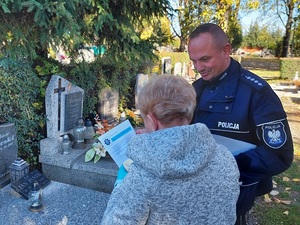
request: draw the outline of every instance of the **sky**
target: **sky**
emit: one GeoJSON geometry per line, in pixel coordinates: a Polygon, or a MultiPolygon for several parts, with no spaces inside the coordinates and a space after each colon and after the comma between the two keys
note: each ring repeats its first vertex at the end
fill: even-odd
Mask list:
{"type": "MultiPolygon", "coordinates": [[[[254,11],[250,13],[241,17],[242,31],[244,32],[248,30],[251,24],[251,22],[254,23],[257,19],[261,19],[259,21],[259,25],[263,25],[267,23],[273,23],[275,24],[270,24],[270,29],[275,28],[273,29],[277,29],[278,27],[282,30],[285,30],[285,28],[279,18],[267,17],[263,18],[260,14],[259,11],[254,11]]],[[[284,14],[283,17],[284,19],[284,14]]]]}

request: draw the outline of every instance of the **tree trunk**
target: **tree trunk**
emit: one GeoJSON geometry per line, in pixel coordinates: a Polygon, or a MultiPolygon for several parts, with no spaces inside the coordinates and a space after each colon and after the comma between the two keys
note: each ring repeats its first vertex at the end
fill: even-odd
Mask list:
{"type": "Polygon", "coordinates": [[[283,43],[282,48],[281,57],[286,57],[288,56],[289,48],[289,42],[291,34],[291,32],[293,21],[293,17],[294,3],[290,1],[289,0],[287,5],[288,9],[288,14],[287,12],[288,19],[286,25],[286,30],[285,35],[283,39],[283,43]]]}
{"type": "Polygon", "coordinates": [[[187,42],[187,41],[185,37],[181,36],[180,39],[180,46],[178,50],[178,52],[183,52],[187,50],[186,48],[187,42]]]}

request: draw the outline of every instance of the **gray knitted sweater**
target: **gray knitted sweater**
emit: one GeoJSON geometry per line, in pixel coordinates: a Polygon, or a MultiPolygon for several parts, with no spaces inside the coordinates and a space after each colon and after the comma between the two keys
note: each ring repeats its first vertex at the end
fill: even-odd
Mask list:
{"type": "Polygon", "coordinates": [[[136,224],[171,225],[184,225],[188,224],[203,225],[229,225],[235,223],[236,202],[239,194],[239,172],[234,158],[226,148],[216,143],[207,127],[203,124],[197,124],[175,127],[144,134],[136,135],[130,142],[127,154],[133,161],[128,173],[121,185],[113,190],[101,223],[103,225],[111,224],[116,225],[122,224],[127,225],[136,224]]]}

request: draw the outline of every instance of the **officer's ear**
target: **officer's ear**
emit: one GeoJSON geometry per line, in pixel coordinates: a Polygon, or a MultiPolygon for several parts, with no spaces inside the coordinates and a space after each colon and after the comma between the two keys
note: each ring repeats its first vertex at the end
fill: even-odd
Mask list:
{"type": "Polygon", "coordinates": [[[223,48],[223,54],[229,56],[230,56],[231,52],[231,45],[228,43],[226,43],[223,48]]]}

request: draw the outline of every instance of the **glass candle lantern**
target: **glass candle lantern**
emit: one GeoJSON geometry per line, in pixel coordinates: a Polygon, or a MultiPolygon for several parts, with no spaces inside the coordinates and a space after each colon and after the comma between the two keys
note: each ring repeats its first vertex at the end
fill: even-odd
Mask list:
{"type": "Polygon", "coordinates": [[[10,176],[11,182],[17,181],[18,180],[23,177],[29,173],[29,164],[27,162],[20,158],[17,158],[10,166],[10,176]]]}
{"type": "Polygon", "coordinates": [[[95,132],[91,121],[89,120],[91,119],[87,119],[85,122],[86,129],[85,134],[85,143],[93,143],[94,141],[95,132]]]}
{"type": "Polygon", "coordinates": [[[72,146],[72,148],[77,149],[84,149],[86,146],[84,142],[85,136],[85,134],[86,128],[84,124],[84,121],[81,117],[77,122],[75,127],[73,129],[73,133],[75,140],[72,146]]]}
{"type": "Polygon", "coordinates": [[[43,209],[42,200],[42,195],[40,186],[36,180],[33,184],[32,188],[29,193],[30,208],[29,206],[30,211],[34,212],[38,212],[42,210],[43,209]]]}
{"type": "Polygon", "coordinates": [[[69,137],[66,133],[64,136],[63,134],[62,143],[61,141],[62,150],[62,154],[66,155],[69,154],[70,154],[70,142],[69,137]]]}

